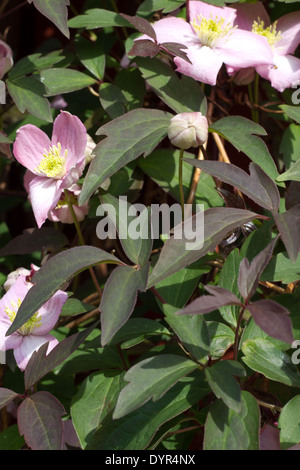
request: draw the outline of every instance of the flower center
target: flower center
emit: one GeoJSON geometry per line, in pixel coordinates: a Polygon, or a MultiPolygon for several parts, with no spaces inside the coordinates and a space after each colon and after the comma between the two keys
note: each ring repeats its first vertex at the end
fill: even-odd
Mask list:
{"type": "MultiPolygon", "coordinates": [[[[40,327],[42,323],[42,319],[38,316],[40,312],[36,312],[24,325],[17,330],[22,336],[30,335],[34,329],[36,329],[40,327]]],[[[11,301],[11,307],[13,308],[6,307],[4,310],[5,312],[8,316],[11,322],[13,322],[16,316],[17,312],[20,307],[21,303],[21,299],[17,299],[19,300],[17,302],[11,301]]]]}
{"type": "Polygon", "coordinates": [[[56,147],[54,144],[51,148],[50,146],[48,154],[46,150],[40,163],[36,169],[36,171],[48,177],[56,179],[60,179],[65,175],[66,171],[65,165],[67,156],[67,150],[65,150],[65,155],[61,157],[61,145],[59,142],[56,147]]]}
{"type": "Polygon", "coordinates": [[[264,21],[260,20],[258,17],[258,21],[254,21],[253,25],[252,26],[252,32],[253,32],[262,36],[266,37],[270,46],[272,46],[281,39],[281,33],[280,31],[276,31],[277,25],[277,21],[276,21],[271,25],[265,28],[264,25],[264,21]]]}
{"type": "Polygon", "coordinates": [[[190,23],[199,38],[203,46],[215,47],[221,39],[223,39],[235,28],[229,23],[225,24],[225,18],[218,19],[218,17],[208,19],[198,15],[197,20],[195,19],[190,23]]]}
{"type": "MultiPolygon", "coordinates": [[[[62,197],[61,197],[56,206],[55,209],[60,209],[65,206],[69,205],[68,204],[65,194],[63,193],[62,197]]],[[[78,205],[78,197],[73,194],[72,195],[69,191],[69,202],[74,206],[78,205]]]]}

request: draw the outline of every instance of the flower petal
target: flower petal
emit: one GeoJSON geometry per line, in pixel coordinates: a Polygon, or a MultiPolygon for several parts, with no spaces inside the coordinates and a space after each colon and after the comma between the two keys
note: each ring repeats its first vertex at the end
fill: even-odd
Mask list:
{"type": "Polygon", "coordinates": [[[245,30],[252,31],[253,22],[256,21],[261,20],[264,22],[264,26],[267,27],[271,24],[269,16],[262,2],[255,2],[257,3],[245,4],[236,4],[235,8],[237,12],[237,16],[235,20],[234,25],[241,29],[245,30]]]}
{"type": "Polygon", "coordinates": [[[269,66],[261,66],[256,68],[258,74],[264,78],[269,80],[274,88],[282,93],[286,88],[294,87],[292,86],[299,84],[300,80],[300,59],[290,55],[284,56],[274,54],[274,59],[275,67],[269,66]]]}
{"type": "Polygon", "coordinates": [[[29,194],[32,207],[38,227],[40,228],[46,220],[48,216],[48,212],[55,207],[59,199],[61,194],[60,181],[45,177],[41,177],[37,176],[29,182],[29,194]]]}
{"type": "Polygon", "coordinates": [[[236,11],[234,8],[226,7],[219,7],[215,6],[199,1],[189,1],[189,9],[190,21],[197,20],[198,16],[210,19],[210,18],[214,19],[218,16],[218,19],[225,18],[225,25],[230,24],[232,25],[236,17],[236,11]]]}
{"type": "Polygon", "coordinates": [[[283,55],[290,54],[294,53],[300,42],[300,11],[296,12],[293,12],[283,16],[278,21],[277,26],[277,30],[281,32],[281,38],[275,45],[275,50],[277,54],[283,55]]]}
{"type": "Polygon", "coordinates": [[[26,367],[29,360],[34,351],[38,350],[44,343],[49,342],[49,345],[47,350],[47,354],[58,344],[58,340],[51,335],[47,334],[49,335],[37,336],[33,335],[23,336],[22,341],[14,350],[14,355],[19,368],[23,371],[26,367]]]}
{"type": "Polygon", "coordinates": [[[177,66],[177,71],[178,71],[199,81],[205,83],[212,85],[216,84],[217,75],[222,65],[222,57],[215,51],[217,50],[204,46],[196,46],[190,47],[187,51],[187,55],[191,62],[190,63],[180,58],[175,57],[174,61],[177,66]]]}
{"type": "Polygon", "coordinates": [[[39,173],[35,170],[40,163],[43,157],[43,153],[48,152],[49,148],[51,145],[50,140],[46,134],[34,125],[28,124],[24,126],[17,130],[17,134],[15,142],[13,146],[13,152],[16,159],[21,164],[32,172],[37,174],[39,173]]]}
{"type": "Polygon", "coordinates": [[[66,149],[67,151],[66,167],[67,171],[84,161],[85,157],[85,152],[87,141],[87,132],[85,127],[78,117],[71,114],[65,111],[61,111],[60,115],[55,119],[53,127],[52,142],[53,145],[61,144],[61,154],[63,157],[66,149]]]}
{"type": "Polygon", "coordinates": [[[41,317],[42,323],[38,328],[33,329],[32,334],[38,336],[43,335],[53,329],[57,321],[62,309],[62,307],[65,303],[68,297],[68,293],[59,290],[40,308],[39,313],[39,317],[41,317]]]}
{"type": "Polygon", "coordinates": [[[229,35],[223,43],[219,44],[216,48],[219,52],[225,64],[236,68],[255,67],[259,65],[274,65],[272,50],[266,38],[264,37],[248,31],[236,29],[229,35]]]}
{"type": "Polygon", "coordinates": [[[6,293],[0,300],[0,350],[3,350],[15,348],[21,341],[21,336],[17,331],[11,335],[6,337],[5,335],[12,322],[8,315],[7,310],[8,309],[13,313],[11,314],[17,313],[20,304],[23,300],[27,294],[31,284],[26,282],[26,276],[21,274],[11,287],[6,293]]]}
{"type": "Polygon", "coordinates": [[[3,321],[0,321],[0,351],[5,351],[11,349],[13,349],[20,345],[21,341],[22,341],[22,337],[19,333],[15,332],[9,336],[5,336],[8,329],[11,325],[11,323],[7,324],[3,321]]]}
{"type": "MultiPolygon", "coordinates": [[[[188,22],[181,18],[172,17],[168,17],[158,21],[151,25],[156,33],[158,43],[173,42],[182,44],[187,45],[196,38],[196,34],[188,22]]],[[[149,37],[144,35],[138,39],[148,38],[149,37]]]]}

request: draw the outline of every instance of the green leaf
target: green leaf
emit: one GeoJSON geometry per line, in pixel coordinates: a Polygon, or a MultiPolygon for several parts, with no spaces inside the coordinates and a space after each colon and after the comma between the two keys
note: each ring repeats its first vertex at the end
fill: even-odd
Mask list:
{"type": "Polygon", "coordinates": [[[104,419],[111,411],[114,407],[121,389],[124,387],[123,374],[108,371],[105,373],[98,371],[88,376],[81,384],[78,391],[72,399],[71,406],[71,413],[72,421],[81,445],[83,449],[90,443],[95,432],[104,419]]]}
{"type": "MultiPolygon", "coordinates": [[[[241,259],[238,249],[233,249],[229,254],[226,259],[219,277],[218,286],[222,287],[228,290],[234,294],[239,297],[239,291],[237,283],[238,276],[241,259]]],[[[232,326],[236,326],[237,318],[237,314],[239,307],[232,305],[225,306],[221,306],[219,310],[223,318],[232,326]]]]}
{"type": "Polygon", "coordinates": [[[168,329],[159,322],[151,319],[137,317],[139,318],[130,318],[126,323],[114,336],[109,343],[111,345],[120,344],[121,349],[127,349],[133,346],[142,342],[146,339],[152,336],[157,335],[170,335],[168,329]]]}
{"type": "Polygon", "coordinates": [[[94,150],[95,156],[91,163],[83,185],[78,204],[82,205],[105,180],[127,164],[141,155],[147,156],[158,144],[163,139],[167,133],[169,122],[172,116],[168,113],[162,111],[151,109],[135,109],[120,117],[104,125],[97,131],[97,135],[106,135],[107,137],[100,142],[94,150]]]}
{"type": "Polygon", "coordinates": [[[172,238],[166,241],[159,258],[149,277],[148,287],[151,287],[163,279],[196,261],[210,251],[213,251],[218,243],[231,231],[243,224],[255,218],[256,214],[246,210],[231,208],[212,208],[204,211],[204,240],[199,240],[199,249],[187,250],[186,245],[187,240],[183,238],[182,240],[172,238]]]}
{"type": "Polygon", "coordinates": [[[71,28],[80,28],[91,29],[120,26],[129,26],[129,23],[123,18],[120,15],[108,10],[95,8],[84,11],[86,12],[82,15],[78,15],[68,21],[68,26],[71,28]]]}
{"type": "Polygon", "coordinates": [[[78,57],[80,61],[88,71],[94,75],[97,79],[102,80],[104,76],[105,68],[105,51],[101,41],[99,37],[96,41],[91,41],[82,36],[78,35],[75,39],[76,52],[78,57]]]}
{"type": "Polygon", "coordinates": [[[205,369],[205,376],[212,390],[218,399],[220,397],[227,406],[238,413],[241,411],[242,404],[241,399],[241,391],[240,386],[233,376],[241,377],[246,376],[246,372],[243,366],[239,362],[227,360],[228,361],[220,361],[205,369]]]}
{"type": "Polygon", "coordinates": [[[261,281],[267,281],[276,282],[280,281],[285,284],[299,280],[300,274],[300,253],[294,263],[293,263],[286,253],[280,253],[274,256],[267,267],[264,271],[261,277],[261,281]]]}
{"type": "Polygon", "coordinates": [[[207,325],[209,334],[210,342],[210,355],[212,359],[216,359],[222,357],[227,350],[234,344],[235,335],[232,329],[228,326],[222,323],[219,323],[215,321],[206,321],[207,325]]]}
{"type": "Polygon", "coordinates": [[[102,83],[99,89],[99,96],[100,102],[103,108],[107,113],[112,120],[120,116],[122,116],[125,112],[125,107],[127,102],[125,96],[119,88],[113,84],[109,83],[102,83]]]}
{"type": "Polygon", "coordinates": [[[300,181],[300,159],[299,159],[285,172],[278,176],[277,181],[300,181]]]}
{"type": "Polygon", "coordinates": [[[206,115],[207,109],[207,103],[204,95],[198,82],[184,75],[180,79],[176,74],[167,64],[157,59],[142,58],[138,57],[134,59],[142,74],[148,84],[163,101],[172,109],[177,113],[190,112],[196,111],[206,115]],[[185,92],[181,93],[184,88],[185,92]]]}
{"type": "Polygon", "coordinates": [[[12,98],[20,112],[23,113],[27,110],[27,111],[35,116],[48,122],[52,122],[53,121],[50,109],[50,105],[48,101],[44,96],[46,93],[45,86],[36,79],[32,77],[21,77],[14,80],[7,80],[6,84],[9,92],[12,98]]]}
{"type": "Polygon", "coordinates": [[[280,105],[279,107],[286,113],[288,117],[300,124],[300,111],[299,106],[280,105]]]}
{"type": "Polygon", "coordinates": [[[146,94],[146,88],[144,79],[143,79],[139,70],[135,68],[129,68],[118,71],[113,84],[117,85],[122,92],[125,97],[127,102],[126,107],[127,111],[143,106],[144,98],[146,94]]]}
{"type": "Polygon", "coordinates": [[[157,11],[162,10],[163,13],[168,13],[175,10],[181,6],[184,2],[185,1],[179,0],[145,0],[139,7],[136,13],[140,16],[149,16],[152,12],[156,12],[157,11]]]}
{"type": "Polygon", "coordinates": [[[130,382],[121,392],[119,396],[113,416],[114,419],[118,419],[137,409],[152,398],[154,402],[158,400],[182,377],[190,373],[198,367],[196,363],[185,357],[171,354],[161,354],[161,355],[148,358],[131,367],[124,377],[124,380],[130,382]]]}
{"type": "Polygon", "coordinates": [[[48,68],[57,63],[62,61],[65,57],[60,55],[62,51],[58,50],[42,56],[41,53],[35,53],[23,58],[17,62],[11,70],[8,76],[9,80],[14,80],[22,76],[27,75],[36,71],[48,68]]]}
{"type": "MultiPolygon", "coordinates": [[[[165,191],[175,198],[178,202],[180,200],[179,185],[179,150],[161,149],[153,151],[147,159],[139,159],[138,163],[139,167],[165,191]]],[[[215,188],[215,183],[212,177],[207,173],[202,172],[196,191],[194,203],[204,204],[204,209],[211,207],[218,207],[223,204],[223,200],[219,195],[215,188]]],[[[183,187],[185,198],[187,198],[189,193],[190,185],[193,174],[193,168],[187,162],[183,162],[183,187]]],[[[185,155],[192,157],[192,154],[185,152],[185,155]]]]}
{"type": "Polygon", "coordinates": [[[287,449],[300,442],[300,395],[296,395],[287,403],[286,403],[281,412],[278,422],[278,426],[280,429],[280,443],[282,449],[287,449]]]}
{"type": "Polygon", "coordinates": [[[259,125],[241,116],[230,116],[221,119],[210,126],[210,130],[217,132],[232,144],[236,149],[245,153],[251,160],[259,165],[274,181],[278,175],[278,171],[266,145],[262,139],[252,134],[262,135],[266,135],[266,131],[259,125]]]}
{"type": "Polygon", "coordinates": [[[148,446],[156,432],[164,423],[181,414],[207,395],[209,391],[208,387],[201,372],[197,370],[197,380],[193,377],[186,377],[182,379],[164,394],[162,398],[155,402],[149,401],[137,410],[122,418],[115,420],[108,416],[104,419],[99,428],[96,432],[89,447],[90,450],[120,450],[124,451],[129,450],[143,450],[148,446]]]}
{"type": "Polygon", "coordinates": [[[292,164],[296,162],[299,158],[300,152],[300,126],[292,122],[290,125],[283,133],[279,149],[279,152],[282,154],[286,169],[289,169],[292,164]]]}
{"type": "Polygon", "coordinates": [[[38,311],[41,306],[60,288],[73,277],[82,271],[101,262],[109,263],[122,264],[118,259],[102,250],[91,246],[84,246],[69,249],[58,254],[49,259],[35,275],[32,280],[35,284],[28,292],[18,311],[13,323],[7,332],[7,336],[19,328],[38,311]]]}
{"type": "MultiPolygon", "coordinates": [[[[205,264],[206,259],[205,257],[186,268],[183,269],[175,273],[156,284],[155,289],[166,303],[180,309],[187,303],[197,286],[200,277],[210,271],[211,267],[205,264]]],[[[161,303],[157,298],[159,304],[161,303]]]]}
{"type": "Polygon", "coordinates": [[[134,263],[139,266],[144,266],[147,262],[150,256],[152,248],[150,221],[149,213],[147,212],[146,218],[141,217],[141,232],[145,231],[145,236],[135,239],[130,236],[130,225],[137,217],[136,215],[130,216],[129,212],[134,207],[128,203],[126,199],[116,198],[110,194],[100,195],[100,200],[103,205],[107,204],[112,205],[115,211],[116,219],[115,221],[108,210],[108,216],[113,224],[116,223],[116,228],[118,232],[121,245],[127,257],[134,263]]]}
{"type": "Polygon", "coordinates": [[[82,302],[78,299],[74,298],[68,298],[66,302],[63,306],[62,309],[61,316],[72,316],[88,312],[93,310],[96,308],[93,306],[82,302]]]}
{"type": "Polygon", "coordinates": [[[259,450],[259,442],[260,414],[258,405],[254,397],[249,392],[241,391],[241,410],[237,412],[229,408],[220,400],[214,403],[208,414],[205,426],[204,443],[204,450],[259,450]]]}
{"type": "Polygon", "coordinates": [[[28,0],[30,4],[33,1],[34,6],[45,16],[52,21],[63,34],[68,38],[70,37],[67,22],[67,16],[68,14],[67,7],[71,2],[68,0],[28,0]]]}
{"type": "Polygon", "coordinates": [[[242,350],[245,355],[242,359],[248,367],[257,372],[261,373],[271,380],[277,381],[293,387],[300,387],[300,376],[296,367],[292,362],[290,357],[269,341],[261,338],[257,338],[255,339],[245,341],[242,346],[242,350]]]}
{"type": "Polygon", "coordinates": [[[92,85],[96,82],[96,79],[84,73],[80,72],[76,70],[64,68],[52,68],[41,71],[40,76],[40,80],[45,87],[46,91],[46,96],[54,96],[60,94],[68,93],[79,90],[92,85]]]}
{"type": "Polygon", "coordinates": [[[208,329],[205,321],[201,315],[196,315],[192,316],[188,315],[183,316],[175,315],[178,310],[178,308],[165,304],[163,306],[163,310],[165,314],[165,320],[171,327],[185,347],[187,351],[191,353],[192,357],[197,361],[201,363],[206,363],[207,361],[210,347],[208,329]]]}
{"type": "MultiPolygon", "coordinates": [[[[79,373],[85,373],[89,370],[97,370],[108,371],[115,370],[119,372],[124,369],[124,365],[116,347],[112,347],[98,348],[94,347],[94,340],[93,342],[93,346],[89,346],[90,340],[84,347],[80,347],[73,352],[65,361],[55,368],[55,373],[66,377],[74,376],[79,373]]],[[[99,345],[99,336],[97,339],[99,345]]]]}
{"type": "Polygon", "coordinates": [[[136,303],[138,291],[144,291],[146,287],[148,275],[148,265],[140,270],[127,266],[118,266],[111,274],[105,285],[100,305],[101,317],[101,342],[102,346],[108,343],[113,337],[116,332],[126,323],[134,309],[136,303]]]}
{"type": "Polygon", "coordinates": [[[7,450],[20,450],[25,444],[24,438],[20,435],[17,424],[12,424],[14,425],[11,425],[0,433],[0,451],[7,450]]]}

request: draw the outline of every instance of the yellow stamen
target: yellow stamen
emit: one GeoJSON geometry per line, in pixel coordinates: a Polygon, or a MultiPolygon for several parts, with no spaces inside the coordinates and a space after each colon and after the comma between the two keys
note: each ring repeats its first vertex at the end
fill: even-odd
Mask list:
{"type": "Polygon", "coordinates": [[[197,21],[194,19],[191,23],[191,25],[198,36],[202,44],[209,47],[213,47],[216,46],[220,39],[225,38],[230,32],[236,28],[229,23],[225,24],[225,18],[221,17],[219,20],[216,15],[215,19],[212,18],[208,19],[197,15],[197,21]]]}
{"type": "MultiPolygon", "coordinates": [[[[24,325],[17,330],[20,334],[24,336],[29,335],[33,332],[32,331],[40,327],[42,323],[42,319],[38,316],[40,312],[36,312],[24,325]]],[[[17,302],[11,301],[11,307],[13,308],[6,307],[4,310],[5,312],[8,316],[12,324],[16,316],[17,312],[20,307],[21,303],[21,299],[17,299],[19,300],[17,302]]]]}
{"type": "Polygon", "coordinates": [[[51,148],[50,146],[48,154],[46,150],[40,163],[36,169],[37,172],[49,177],[56,179],[60,179],[65,175],[66,171],[65,165],[67,156],[67,150],[65,150],[65,155],[61,157],[61,145],[59,142],[56,147],[54,144],[51,148]]]}
{"type": "Polygon", "coordinates": [[[280,31],[276,31],[277,25],[277,21],[276,21],[271,25],[265,28],[264,21],[259,19],[258,17],[258,21],[254,21],[253,25],[252,26],[252,32],[253,32],[262,36],[266,37],[270,46],[272,46],[281,39],[281,33],[280,31]]]}

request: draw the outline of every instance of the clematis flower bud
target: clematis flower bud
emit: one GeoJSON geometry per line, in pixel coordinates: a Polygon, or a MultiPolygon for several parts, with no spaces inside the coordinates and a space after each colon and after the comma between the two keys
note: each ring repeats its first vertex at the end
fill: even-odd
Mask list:
{"type": "Polygon", "coordinates": [[[12,51],[11,49],[4,41],[0,40],[0,80],[4,75],[13,65],[12,51]]]}
{"type": "Polygon", "coordinates": [[[182,149],[187,149],[191,147],[198,147],[204,144],[208,137],[208,123],[206,117],[200,112],[193,112],[191,113],[182,113],[175,116],[171,119],[168,130],[168,136],[170,140],[173,145],[182,149]]]}

